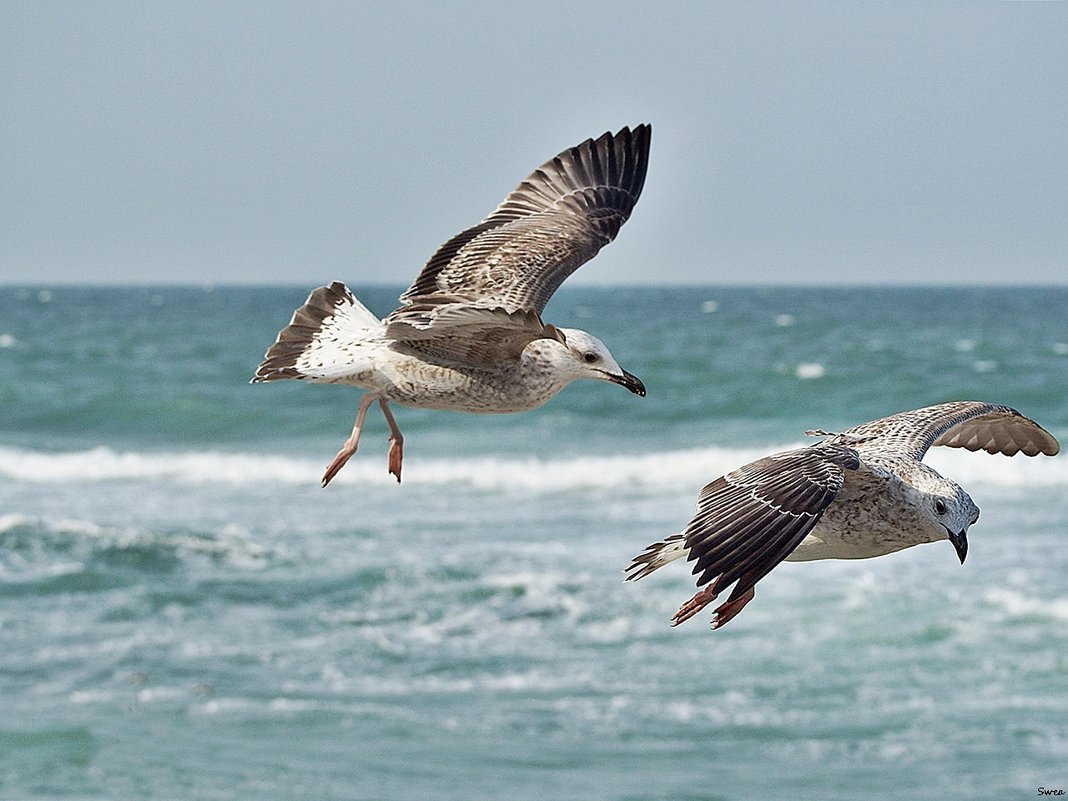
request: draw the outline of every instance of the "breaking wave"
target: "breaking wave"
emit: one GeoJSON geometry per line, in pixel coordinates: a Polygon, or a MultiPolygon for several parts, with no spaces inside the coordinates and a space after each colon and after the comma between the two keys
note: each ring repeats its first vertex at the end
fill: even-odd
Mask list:
{"type": "Polygon", "coordinates": [[[0,575],[11,572],[13,567],[37,561],[32,554],[61,551],[71,558],[69,562],[51,566],[55,570],[82,570],[82,560],[102,551],[137,551],[162,555],[198,555],[245,567],[261,567],[274,560],[285,558],[285,553],[256,543],[248,531],[236,525],[228,525],[217,531],[155,530],[138,527],[121,527],[101,525],[92,521],[72,518],[52,519],[16,513],[0,514],[0,575]]]}
{"type": "MultiPolygon", "coordinates": [[[[766,454],[799,446],[794,443],[776,447],[746,448],[716,447],[607,455],[570,456],[550,459],[528,456],[467,456],[450,459],[425,457],[409,459],[405,465],[405,485],[457,485],[491,489],[550,492],[586,489],[692,487],[695,492],[703,483],[766,454]]],[[[0,478],[15,482],[72,484],[110,482],[169,483],[179,485],[270,485],[299,486],[318,483],[325,460],[269,454],[213,451],[135,452],[99,447],[88,450],[50,453],[0,447],[0,478]]],[[[926,461],[966,487],[977,484],[1007,487],[1068,487],[1068,461],[1059,459],[994,456],[935,448],[926,461]]],[[[360,454],[334,479],[337,484],[386,485],[394,483],[380,454],[360,454]]]]}

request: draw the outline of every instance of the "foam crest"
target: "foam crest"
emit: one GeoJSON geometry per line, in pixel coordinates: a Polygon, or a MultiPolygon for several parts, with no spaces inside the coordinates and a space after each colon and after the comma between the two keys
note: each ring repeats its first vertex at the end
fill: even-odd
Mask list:
{"type": "Polygon", "coordinates": [[[700,487],[720,474],[763,455],[763,450],[713,447],[709,448],[634,454],[573,456],[559,459],[480,457],[457,460],[429,460],[411,469],[412,479],[429,484],[463,484],[482,489],[518,490],[528,492],[550,492],[583,489],[653,488],[669,486],[691,488],[695,496],[700,487]]]}
{"type": "Polygon", "coordinates": [[[1028,617],[1049,618],[1064,622],[1068,620],[1068,597],[1052,598],[1029,597],[1015,591],[1000,588],[996,588],[987,592],[984,597],[985,601],[1011,618],[1022,617],[1028,617]]]}
{"type": "Polygon", "coordinates": [[[1042,456],[1028,457],[1019,454],[1013,457],[1007,457],[999,454],[993,455],[982,452],[971,452],[957,448],[938,447],[930,449],[924,461],[938,471],[969,490],[976,485],[988,485],[1012,488],[1068,487],[1068,461],[1063,456],[1051,457],[1042,456]]]}
{"type": "Polygon", "coordinates": [[[165,553],[197,554],[230,562],[245,567],[260,567],[274,558],[284,558],[284,554],[256,543],[248,532],[240,527],[231,525],[212,533],[181,531],[170,532],[146,530],[138,528],[104,526],[88,520],[72,519],[46,519],[18,513],[0,514],[0,536],[23,531],[33,532],[36,544],[48,539],[57,539],[83,543],[91,547],[117,548],[121,549],[140,548],[165,553]]]}
{"type": "MultiPolygon", "coordinates": [[[[408,458],[404,475],[405,485],[459,485],[488,490],[535,492],[632,488],[687,488],[696,494],[700,487],[720,475],[767,454],[802,446],[801,442],[761,448],[714,447],[629,454],[569,456],[549,459],[535,456],[467,456],[450,459],[426,457],[408,458]]],[[[0,447],[0,478],[26,483],[163,482],[185,486],[314,485],[319,481],[325,460],[266,454],[207,451],[158,452],[119,452],[107,447],[60,453],[45,453],[0,447]]],[[[1040,457],[1006,457],[935,447],[926,458],[933,467],[968,488],[977,484],[1019,488],[1068,486],[1068,459],[1040,457]]],[[[335,479],[335,484],[390,485],[395,481],[385,471],[385,460],[377,453],[359,453],[335,479]]]]}
{"type": "Polygon", "coordinates": [[[293,484],[306,481],[313,463],[278,456],[208,451],[162,452],[118,452],[106,446],[83,451],[44,453],[0,447],[0,476],[14,480],[38,483],[69,483],[142,480],[153,481],[167,480],[185,484],[220,484],[250,483],[266,480],[293,484]]]}
{"type": "MultiPolygon", "coordinates": [[[[462,457],[454,459],[410,458],[405,465],[405,485],[465,485],[483,489],[510,489],[526,491],[563,491],[579,489],[662,486],[678,483],[696,490],[717,475],[763,455],[764,449],[713,448],[604,456],[575,456],[553,459],[521,456],[513,458],[496,456],[462,457]]],[[[63,453],[42,453],[0,447],[0,477],[28,483],[167,482],[183,485],[317,485],[325,461],[265,454],[200,451],[160,453],[119,452],[103,446],[89,450],[63,453]]],[[[394,479],[385,471],[385,461],[376,454],[357,454],[335,480],[336,484],[394,484],[394,479]]]]}

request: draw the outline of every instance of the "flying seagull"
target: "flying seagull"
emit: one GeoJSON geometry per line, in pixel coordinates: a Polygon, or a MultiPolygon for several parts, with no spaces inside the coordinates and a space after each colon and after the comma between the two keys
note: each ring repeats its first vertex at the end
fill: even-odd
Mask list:
{"type": "Polygon", "coordinates": [[[548,161],[523,180],[488,217],[442,244],[400,299],[401,306],[380,321],[340,281],[314,290],[280,333],[251,380],[255,383],[284,379],[352,385],[367,390],[360,401],[352,432],[323,474],[324,488],[355,452],[367,409],[377,400],[390,429],[388,469],[400,482],[403,438],[387,403],[473,413],[519,412],[541,406],[572,381],[585,378],[612,381],[643,397],[643,382],[620,367],[603,343],[587,332],[543,323],[540,314],[559,284],[615,237],[639,198],[646,177],[651,126],[641,125],[590,139],[548,161]]]}
{"type": "Polygon", "coordinates": [[[765,457],[711,481],[699,494],[696,514],[684,531],[649,546],[626,567],[627,580],[639,579],[681,556],[696,562],[692,571],[701,589],[671,618],[675,626],[701,611],[732,583],[736,585],[726,602],[717,608],[711,622],[713,630],[729,622],[754,596],[754,585],[782,561],[873,558],[922,543],[949,539],[963,565],[968,549],[967,530],[979,518],[979,509],[960,486],[921,462],[930,446],[940,445],[1012,455],[1057,455],[1060,445],[1048,431],[1010,407],[974,401],[958,401],[917,409],[862,424],[841,433],[809,430],[806,435],[827,437],[817,444],[765,457]]]}

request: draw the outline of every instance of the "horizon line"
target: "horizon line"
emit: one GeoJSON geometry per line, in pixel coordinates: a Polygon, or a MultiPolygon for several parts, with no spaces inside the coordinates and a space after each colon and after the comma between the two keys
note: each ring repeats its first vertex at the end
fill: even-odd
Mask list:
{"type": "MultiPolygon", "coordinates": [[[[710,288],[733,289],[855,289],[964,288],[1045,289],[1068,289],[1068,281],[980,281],[904,281],[808,282],[786,281],[751,282],[745,283],[726,281],[681,282],[663,281],[638,282],[620,281],[609,283],[579,281],[560,287],[557,292],[579,289],[595,289],[599,290],[648,288],[667,289],[710,288]]],[[[240,280],[224,281],[164,281],[146,280],[124,281],[120,280],[58,281],[25,282],[0,280],[0,289],[30,289],[39,290],[57,287],[83,289],[96,288],[172,288],[176,289],[255,288],[266,289],[322,286],[330,282],[298,281],[275,281],[257,282],[240,280]]],[[[348,285],[374,289],[403,289],[410,282],[369,281],[364,282],[342,282],[348,285]]]]}

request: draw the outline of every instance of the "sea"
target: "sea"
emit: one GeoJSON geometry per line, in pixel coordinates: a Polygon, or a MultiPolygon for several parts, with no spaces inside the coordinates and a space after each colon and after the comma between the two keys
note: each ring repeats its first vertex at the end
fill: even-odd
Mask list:
{"type": "MultiPolygon", "coordinates": [[[[402,484],[386,473],[387,427],[372,407],[359,451],[326,490],[319,477],[352,426],[359,390],[294,382],[249,385],[258,361],[312,286],[81,287],[0,285],[0,799],[526,801],[750,801],[754,799],[1023,799],[1068,790],[1068,457],[1008,457],[935,448],[926,461],[963,484],[982,510],[964,566],[946,541],[872,560],[784,563],[758,584],[755,600],[722,630],[709,630],[710,609],[675,629],[668,620],[696,588],[687,565],[679,561],[638,582],[624,582],[622,570],[646,545],[685,527],[703,484],[762,455],[803,445],[807,428],[838,430],[888,414],[951,400],[974,399],[1012,405],[1068,443],[1068,287],[563,287],[545,310],[546,321],[594,332],[649,389],[644,399],[606,382],[576,382],[533,412],[487,417],[395,407],[406,441],[402,484]]],[[[391,311],[402,288],[353,284],[378,315],[391,311]]]]}

